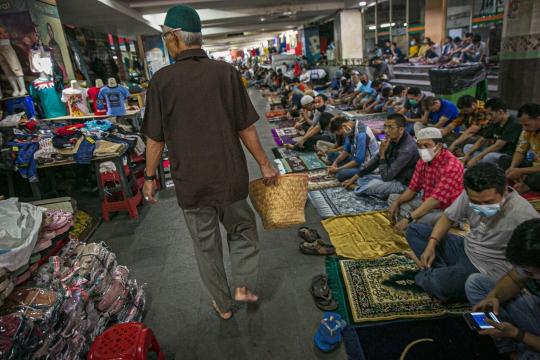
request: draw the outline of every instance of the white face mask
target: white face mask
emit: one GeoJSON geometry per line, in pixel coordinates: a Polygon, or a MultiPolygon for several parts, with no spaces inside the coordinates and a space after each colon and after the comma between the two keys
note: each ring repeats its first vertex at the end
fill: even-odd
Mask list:
{"type": "Polygon", "coordinates": [[[430,162],[434,159],[437,154],[437,151],[434,149],[438,148],[436,146],[435,148],[421,149],[418,150],[421,157],[425,162],[430,162]]]}

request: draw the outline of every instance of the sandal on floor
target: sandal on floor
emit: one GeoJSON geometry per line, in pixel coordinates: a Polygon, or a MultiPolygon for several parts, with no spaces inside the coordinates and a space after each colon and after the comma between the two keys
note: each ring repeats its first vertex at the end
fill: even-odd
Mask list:
{"type": "Polygon", "coordinates": [[[314,243],[310,243],[306,242],[300,244],[300,251],[305,254],[312,255],[332,255],[336,253],[335,247],[326,243],[323,240],[319,239],[314,243]]]}
{"type": "Polygon", "coordinates": [[[316,229],[304,227],[300,227],[298,230],[298,233],[300,237],[308,242],[312,243],[319,239],[321,239],[321,237],[316,229]]]}
{"type": "Polygon", "coordinates": [[[231,316],[228,318],[224,318],[223,319],[222,314],[217,306],[216,302],[213,299],[212,301],[212,305],[214,309],[218,315],[222,320],[230,320],[233,316],[234,312],[233,314],[231,310],[231,316]]]}
{"type": "Polygon", "coordinates": [[[332,299],[332,294],[328,285],[329,280],[327,274],[321,274],[316,276],[312,280],[312,284],[310,287],[310,292],[312,295],[315,303],[318,308],[324,311],[332,311],[338,308],[338,304],[332,299]]]}

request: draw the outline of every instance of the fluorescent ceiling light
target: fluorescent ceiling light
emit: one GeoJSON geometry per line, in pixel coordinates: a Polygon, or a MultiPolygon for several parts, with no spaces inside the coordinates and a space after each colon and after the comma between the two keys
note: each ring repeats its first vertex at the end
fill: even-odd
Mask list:
{"type": "Polygon", "coordinates": [[[367,29],[372,30],[376,30],[376,26],[369,26],[369,28],[367,29]]]}
{"type": "Polygon", "coordinates": [[[358,4],[361,6],[365,6],[367,3],[368,2],[362,1],[358,4]]]}

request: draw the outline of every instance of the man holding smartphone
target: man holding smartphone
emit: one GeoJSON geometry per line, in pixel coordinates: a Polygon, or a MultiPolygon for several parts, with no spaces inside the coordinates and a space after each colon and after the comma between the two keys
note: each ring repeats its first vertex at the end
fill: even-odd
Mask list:
{"type": "Polygon", "coordinates": [[[473,306],[473,311],[491,311],[498,317],[500,324],[486,317],[485,322],[495,328],[484,330],[480,330],[478,334],[491,336],[494,340],[500,354],[507,354],[512,359],[540,359],[540,297],[536,295],[527,295],[522,291],[531,279],[536,289],[540,289],[540,219],[536,218],[524,222],[516,228],[508,244],[506,251],[506,259],[516,266],[497,282],[490,277],[480,274],[472,274],[468,279],[465,286],[467,297],[473,306]]]}

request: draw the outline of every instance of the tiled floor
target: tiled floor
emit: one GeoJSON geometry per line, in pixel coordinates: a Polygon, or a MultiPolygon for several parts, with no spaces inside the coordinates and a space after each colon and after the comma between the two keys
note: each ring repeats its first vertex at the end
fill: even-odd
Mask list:
{"type": "MultiPolygon", "coordinates": [[[[136,219],[130,219],[127,213],[116,213],[109,223],[102,223],[90,241],[105,241],[117,254],[119,264],[128,265],[131,278],[137,279],[139,284],[145,283],[149,298],[144,323],[152,328],[168,359],[314,359],[318,358],[345,359],[346,355],[342,344],[330,354],[323,354],[314,348],[313,337],[324,313],[315,306],[308,290],[312,276],[325,272],[325,257],[306,256],[298,251],[300,240],[296,232],[297,227],[276,231],[264,231],[259,218],[258,222],[261,252],[258,286],[256,290],[261,299],[255,304],[233,304],[234,317],[227,321],[220,320],[211,305],[211,298],[202,284],[196,265],[192,244],[175,197],[174,188],[158,193],[159,204],[140,208],[140,216],[136,219]]],[[[263,116],[267,109],[267,100],[256,90],[250,87],[249,94],[261,117],[256,125],[263,145],[270,160],[274,159],[271,150],[276,145],[270,132],[271,126],[263,116]]],[[[309,201],[306,208],[306,226],[317,228],[322,236],[326,236],[320,217],[309,201]]],[[[261,176],[257,163],[246,150],[251,180],[261,176]]],[[[225,253],[226,270],[230,276],[230,264],[225,253]]],[[[223,230],[224,249],[228,249],[223,230]]]]}

